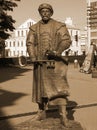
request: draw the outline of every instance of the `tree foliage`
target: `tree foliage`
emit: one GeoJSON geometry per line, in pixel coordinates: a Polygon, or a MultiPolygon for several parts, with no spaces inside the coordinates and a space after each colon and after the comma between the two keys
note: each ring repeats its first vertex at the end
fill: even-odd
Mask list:
{"type": "Polygon", "coordinates": [[[17,3],[16,2],[21,0],[0,0],[0,38],[2,39],[6,39],[11,35],[7,32],[9,31],[13,31],[15,29],[14,24],[16,22],[12,17],[11,15],[8,15],[8,11],[13,11],[14,8],[17,7],[17,3]]]}

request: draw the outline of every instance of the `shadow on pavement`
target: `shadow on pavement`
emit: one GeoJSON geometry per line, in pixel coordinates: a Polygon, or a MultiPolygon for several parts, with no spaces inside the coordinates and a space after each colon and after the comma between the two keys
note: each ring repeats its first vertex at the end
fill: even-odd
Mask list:
{"type": "MultiPolygon", "coordinates": [[[[13,130],[12,126],[8,120],[0,120],[0,130],[13,130]]],[[[3,116],[1,117],[5,116],[5,113],[4,112],[0,110],[0,116],[3,116]]]]}
{"type": "Polygon", "coordinates": [[[26,96],[26,94],[22,93],[16,93],[8,91],[1,89],[0,90],[0,130],[13,130],[12,126],[9,122],[8,120],[3,120],[7,118],[5,117],[9,115],[5,115],[7,114],[3,111],[3,107],[5,107],[9,106],[14,105],[16,100],[24,96],[26,96]]]}
{"type": "Polygon", "coordinates": [[[0,108],[2,108],[8,106],[14,105],[14,103],[15,101],[23,96],[26,96],[26,94],[21,93],[17,93],[11,92],[6,90],[0,89],[0,108]]]}
{"type": "Polygon", "coordinates": [[[23,76],[23,73],[27,71],[31,71],[32,70],[26,67],[21,68],[19,67],[0,67],[0,74],[1,72],[0,77],[0,83],[4,82],[11,79],[14,79],[18,76],[23,76]]]}
{"type": "MultiPolygon", "coordinates": [[[[5,119],[9,116],[7,115],[5,114],[7,113],[5,113],[3,108],[6,107],[10,106],[15,105],[15,101],[24,96],[25,96],[27,95],[23,93],[13,92],[7,90],[1,89],[0,90],[0,130],[12,130],[14,129],[12,125],[13,124],[9,124],[11,123],[7,120],[5,119]]],[[[24,76],[23,73],[27,71],[31,71],[31,69],[27,67],[20,68],[20,67],[4,66],[5,67],[1,66],[0,67],[0,83],[13,79],[16,79],[18,75],[19,76],[24,76]]]]}

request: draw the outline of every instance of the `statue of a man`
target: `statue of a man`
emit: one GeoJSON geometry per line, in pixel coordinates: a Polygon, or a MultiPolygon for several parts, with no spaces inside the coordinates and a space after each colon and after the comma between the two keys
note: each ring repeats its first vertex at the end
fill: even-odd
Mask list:
{"type": "Polygon", "coordinates": [[[39,111],[37,115],[36,119],[40,120],[44,118],[46,114],[45,111],[47,106],[50,105],[54,105],[59,107],[59,111],[61,122],[64,126],[67,126],[68,122],[66,114],[66,104],[67,100],[66,96],[68,95],[68,88],[69,88],[66,77],[67,65],[65,62],[61,62],[58,60],[54,62],[55,61],[46,62],[48,59],[46,55],[46,52],[51,52],[54,56],[58,56],[60,57],[62,52],[70,47],[71,43],[71,39],[68,31],[65,24],[57,21],[51,18],[51,17],[53,14],[53,9],[51,5],[44,3],[40,5],[38,9],[40,15],[42,19],[38,22],[30,27],[29,30],[30,28],[27,38],[27,43],[26,41],[27,49],[28,53],[31,59],[34,64],[34,71],[33,89],[33,93],[32,100],[37,103],[39,107],[39,111]],[[39,63],[38,61],[45,61],[39,63]]]}

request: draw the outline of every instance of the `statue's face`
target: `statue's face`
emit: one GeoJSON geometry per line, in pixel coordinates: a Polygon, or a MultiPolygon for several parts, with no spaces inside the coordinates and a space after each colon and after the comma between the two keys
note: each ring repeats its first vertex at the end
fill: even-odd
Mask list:
{"type": "Polygon", "coordinates": [[[42,9],[40,13],[41,16],[43,21],[49,21],[49,20],[51,16],[52,15],[50,10],[48,9],[42,9]]]}

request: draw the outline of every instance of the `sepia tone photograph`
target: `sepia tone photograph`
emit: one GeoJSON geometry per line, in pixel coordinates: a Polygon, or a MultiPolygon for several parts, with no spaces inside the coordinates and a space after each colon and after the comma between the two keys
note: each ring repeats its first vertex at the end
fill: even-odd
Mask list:
{"type": "Polygon", "coordinates": [[[96,95],[97,87],[97,0],[29,0],[0,0],[0,130],[97,130],[97,93],[96,95]]]}

